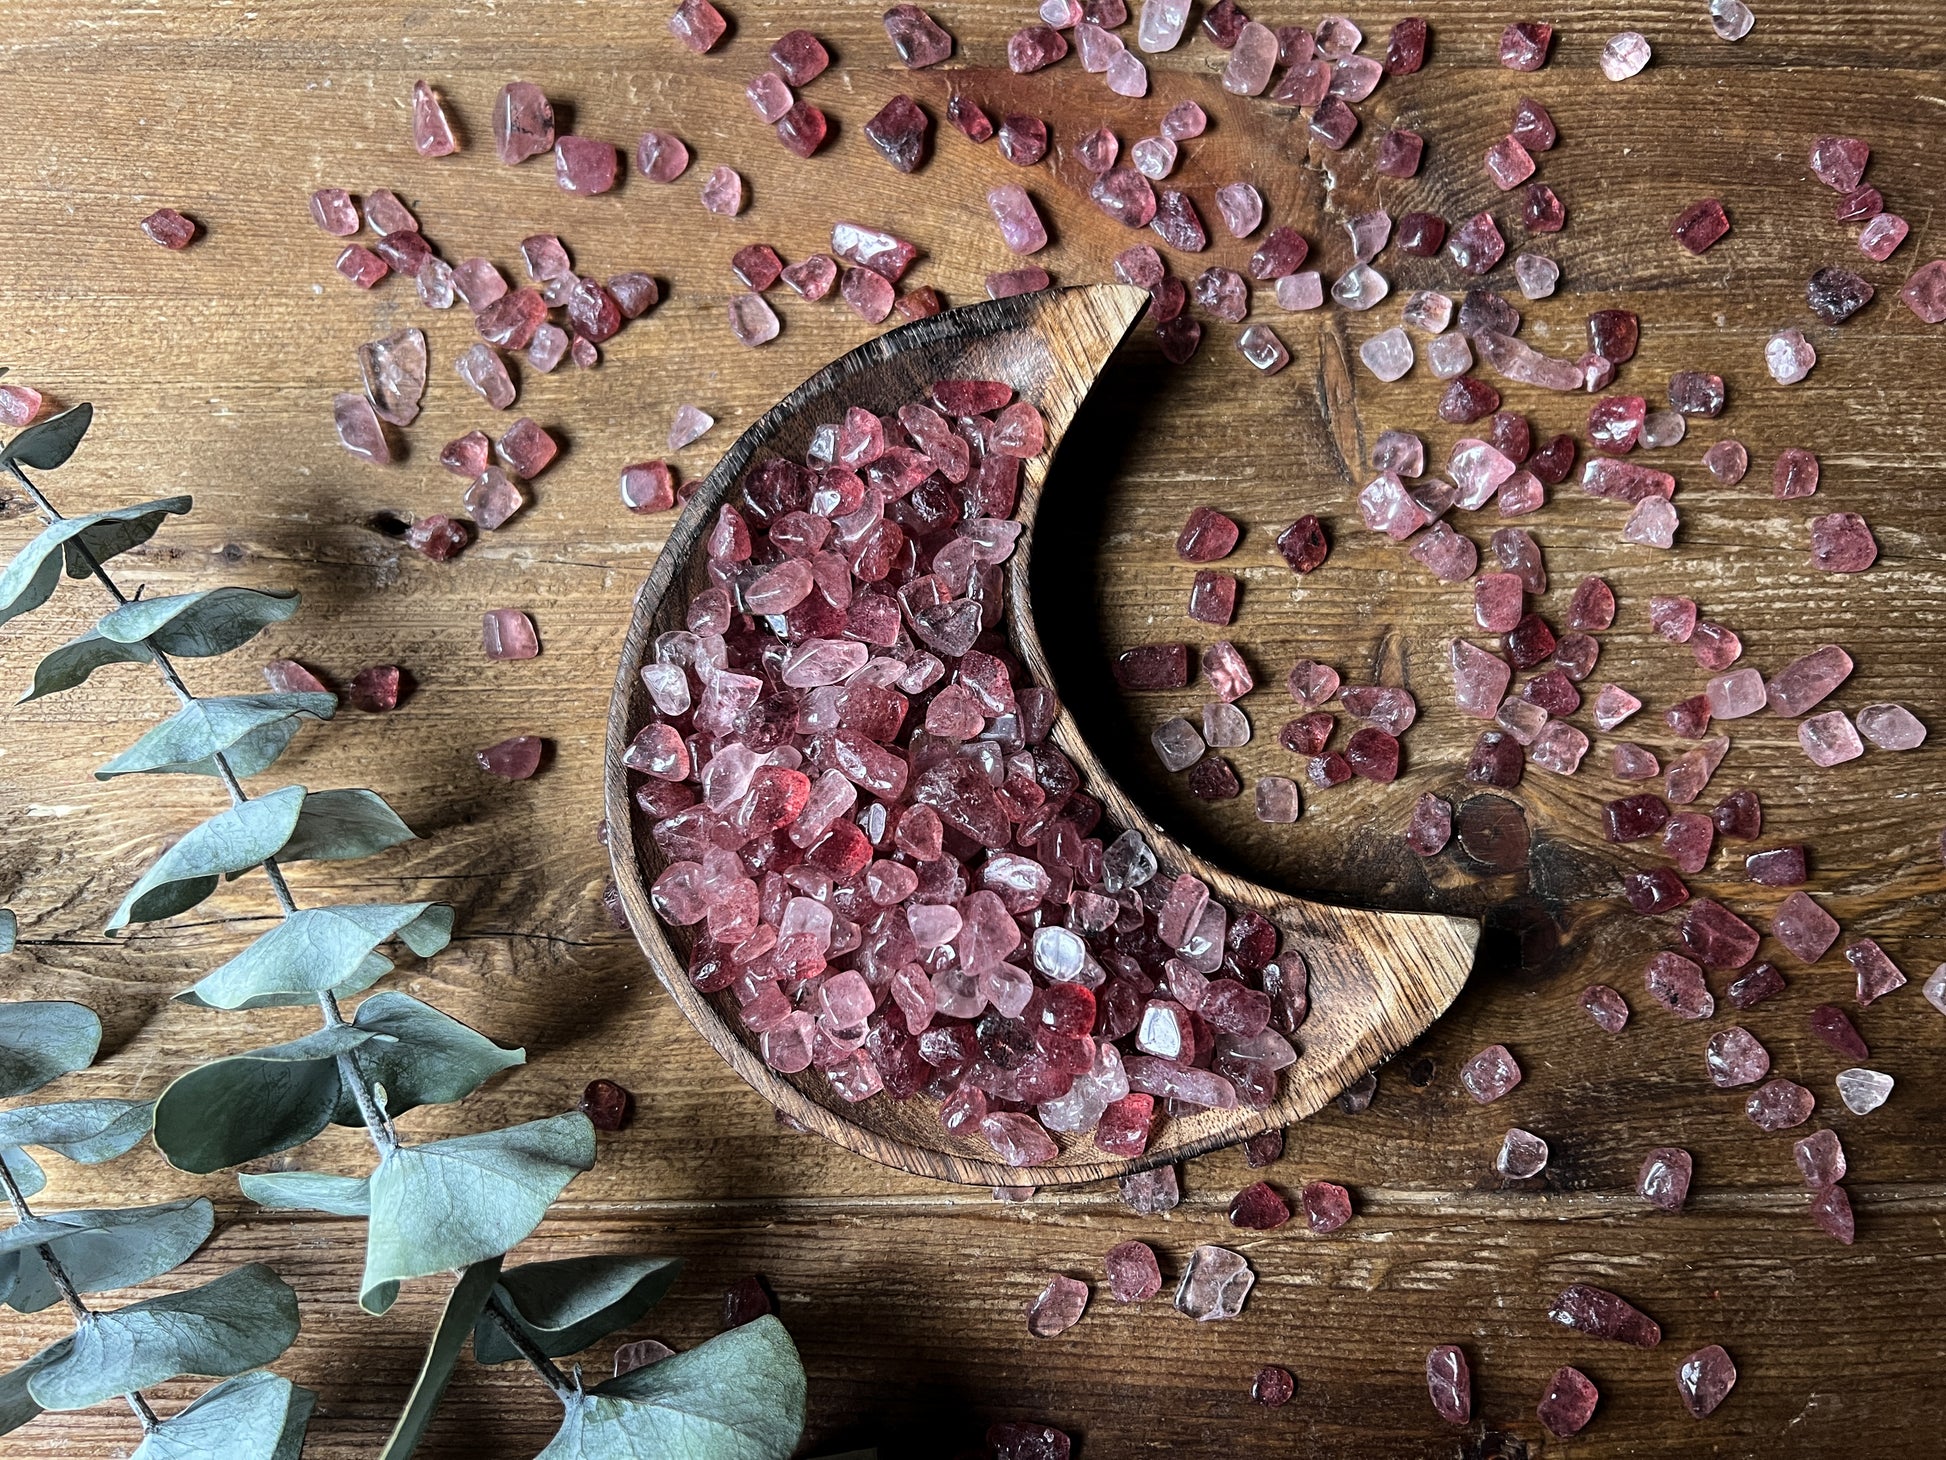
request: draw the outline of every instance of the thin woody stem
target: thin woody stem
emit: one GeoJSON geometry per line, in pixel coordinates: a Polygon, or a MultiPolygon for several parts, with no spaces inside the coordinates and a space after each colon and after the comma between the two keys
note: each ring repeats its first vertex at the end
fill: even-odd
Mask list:
{"type": "Polygon", "coordinates": [[[570,1404],[579,1392],[579,1387],[565,1375],[547,1354],[539,1348],[527,1331],[508,1310],[502,1298],[495,1292],[489,1299],[485,1310],[563,1403],[570,1404]]]}

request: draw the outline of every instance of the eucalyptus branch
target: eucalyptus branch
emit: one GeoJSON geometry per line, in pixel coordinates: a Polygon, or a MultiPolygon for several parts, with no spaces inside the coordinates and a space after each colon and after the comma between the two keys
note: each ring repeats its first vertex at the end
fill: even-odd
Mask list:
{"type": "MultiPolygon", "coordinates": [[[[93,1316],[57,1255],[48,1244],[37,1244],[35,1250],[78,1327],[93,1316]]],[[[17,1222],[31,1221],[34,1215],[11,1170],[0,1159],[0,1181],[17,1222]]],[[[140,1391],[130,1391],[123,1396],[146,1433],[158,1428],[160,1420],[140,1391]]]]}
{"type": "MultiPolygon", "coordinates": [[[[370,1138],[382,1159],[399,1147],[398,1137],[379,1106],[371,1086],[351,1053],[337,1056],[337,1067],[359,1110],[370,1138]]],[[[198,700],[165,653],[146,639],[144,644],[164,681],[181,704],[186,706],[198,700]]],[[[65,519],[16,461],[6,461],[7,470],[29,494],[41,516],[52,526],[65,519]]],[[[272,856],[261,864],[276,899],[286,919],[299,910],[279,862],[272,856]]],[[[106,592],[121,606],[131,602],[84,542],[77,540],[74,545],[106,592]]],[[[250,800],[222,751],[210,757],[233,806],[241,806],[250,800]]],[[[327,990],[318,995],[321,1017],[328,1028],[345,1023],[334,995],[327,990]]]]}
{"type": "MultiPolygon", "coordinates": [[[[210,1010],[315,1004],[323,1027],[297,1039],[214,1059],[177,1076],[153,1103],[92,1101],[0,1112],[0,1149],[39,1143],[77,1160],[106,1160],[147,1135],[178,1169],[208,1175],[306,1144],[330,1125],[364,1125],[380,1159],[364,1176],[297,1169],[239,1174],[242,1190],[265,1209],[321,1211],[368,1221],[360,1307],[383,1314],[407,1281],[460,1272],[411,1393],[379,1460],[407,1460],[423,1437],[465,1347],[485,1366],[526,1360],[567,1410],[548,1456],[611,1460],[659,1447],[671,1418],[701,1401],[715,1423],[744,1431],[741,1453],[781,1460],[795,1449],[805,1412],[803,1368],[784,1328],[767,1316],[687,1352],[587,1389],[558,1363],[632,1324],[670,1289],[680,1261],[636,1254],[582,1256],[503,1267],[505,1255],[535,1231],[564,1189],[596,1161],[595,1125],[582,1111],[406,1145],[391,1124],[395,1113],[459,1101],[526,1057],[396,989],[369,994],[348,1011],[338,1001],[367,991],[391,970],[389,943],[429,958],[451,943],[454,909],[436,901],[298,906],[280,863],[364,857],[413,839],[412,831],[375,791],[283,787],[251,797],[241,783],[274,763],[306,718],[330,719],[337,707],[319,685],[199,699],[171,660],[225,654],[297,609],[296,593],[224,585],[156,599],[123,592],[103,564],[153,537],[165,518],[192,509],[184,494],[65,519],[21,467],[52,471],[70,458],[93,418],[85,403],[28,428],[0,447],[0,460],[49,525],[0,572],[0,624],[43,605],[66,576],[96,578],[116,607],[39,662],[29,699],[74,688],[106,664],[150,661],[181,708],[96,772],[103,779],[137,773],[214,774],[230,802],[161,852],[130,888],[108,924],[110,932],[187,913],[228,879],[261,865],[282,918],[181,996],[210,1010]]],[[[78,1324],[117,1328],[117,1368],[63,1340],[15,1372],[38,1405],[74,1410],[181,1372],[235,1375],[161,1426],[179,1437],[202,1426],[218,1454],[243,1460],[243,1419],[253,1460],[296,1452],[314,1397],[260,1368],[286,1349],[298,1333],[296,1296],[265,1267],[246,1267],[195,1290],[92,1315],[79,1295],[126,1285],[125,1270],[157,1275],[186,1260],[215,1224],[209,1202],[32,1219],[21,1196],[40,1189],[24,1176],[3,1181],[49,1266],[27,1303],[68,1302],[78,1324]],[[212,1368],[204,1335],[227,1335],[212,1368]],[[213,1324],[176,1325],[175,1313],[205,1315],[213,1324]],[[70,1246],[64,1222],[90,1240],[70,1246]],[[91,1234],[125,1232],[118,1247],[91,1234]]],[[[100,1021],[77,1005],[0,1005],[0,1045],[34,1051],[38,1031],[67,1023],[71,1033],[36,1083],[87,1066],[99,1044],[100,1021]]],[[[159,1423],[133,1392],[146,1428],[159,1423]]]]}

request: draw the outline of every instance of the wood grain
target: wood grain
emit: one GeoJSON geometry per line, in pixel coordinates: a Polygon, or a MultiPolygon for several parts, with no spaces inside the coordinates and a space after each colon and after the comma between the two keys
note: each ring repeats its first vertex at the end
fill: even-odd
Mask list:
{"type": "MultiPolygon", "coordinates": [[[[1701,1071],[1709,1025],[1677,1025],[1649,1006],[1610,1040],[1575,1005],[1597,978],[1642,1004],[1638,968],[1674,931],[1622,911],[1617,870],[1639,859],[1594,839],[1607,737],[1572,781],[1533,773],[1517,791],[1533,850],[1520,872],[1400,855],[1395,835],[1416,792],[1455,785],[1473,734],[1447,714],[1441,645],[1468,605],[1360,530],[1351,504],[1377,431],[1429,420],[1433,381],[1370,382],[1355,349],[1397,314],[1285,316],[1258,300],[1296,357],[1282,377],[1258,380],[1219,325],[1186,371],[1133,348],[1069,440],[1087,485],[1041,517],[1068,570],[1034,584],[1042,614],[1063,613],[1055,680],[1112,775],[1189,849],[1292,894],[1484,917],[1481,967],[1447,1018],[1384,1070],[1372,1109],[1294,1126],[1277,1185],[1327,1176],[1353,1187],[1360,1216],[1330,1242],[1279,1232],[1247,1247],[1262,1284],[1242,1322],[1202,1326],[1105,1298],[1063,1339],[1029,1341],[1020,1309],[1053,1269],[1100,1279],[1099,1253],[1127,1235],[1156,1241],[1172,1274],[1195,1241],[1231,1238],[1222,1209],[1248,1175],[1234,1150],[1191,1161],[1178,1214],[1136,1220],[1102,1188],[1002,1207],[790,1134],[685,1023],[600,906],[601,727],[633,595],[670,524],[620,510],[619,466],[658,455],[671,411],[694,400],[722,424],[676,460],[694,478],[775,401],[869,333],[838,305],[781,300],[782,337],[746,353],[723,325],[730,252],[761,238],[792,260],[825,246],[834,216],[897,226],[927,250],[911,277],[964,304],[1007,258],[978,201],[998,181],[1026,181],[1056,235],[1045,264],[1064,284],[1097,281],[1128,236],[1095,212],[1066,149],[1029,175],[945,132],[924,172],[901,179],[872,154],[861,124],[901,89],[939,118],[950,90],[1137,139],[1172,100],[1194,95],[1217,120],[1178,169],[1194,197],[1246,176],[1336,275],[1350,261],[1341,219],[1366,207],[1506,210],[1476,166],[1522,93],[1546,102],[1563,133],[1540,172],[1568,203],[1561,296],[1529,307],[1525,335],[1566,352],[1597,304],[1639,309],[1644,342],[1618,384],[1654,397],[1675,368],[1724,372],[1732,407],[1672,451],[1687,526],[1672,555],[1621,546],[1618,513],[1569,489],[1532,521],[1554,579],[1551,613],[1583,572],[1608,573],[1625,605],[1598,670],[1661,706],[1701,682],[1691,658],[1647,632],[1645,598],[1682,585],[1767,669],[1830,639],[1859,659],[1839,704],[1898,699],[1938,723],[1946,549],[1935,508],[1943,344],[1890,297],[1909,268],[1941,251],[1932,212],[1946,169],[1935,142],[1946,41],[1937,6],[1766,0],[1748,41],[1716,43],[1699,0],[1563,5],[1554,62],[1529,78],[1491,64],[1502,12],[1435,4],[1428,70],[1381,86],[1349,154],[1316,153],[1283,114],[1224,96],[1206,42],[1159,58],[1151,99],[1117,100],[1068,62],[1033,78],[997,69],[1026,3],[940,4],[962,52],[939,73],[897,71],[870,6],[731,5],[737,31],[712,58],[678,51],[654,8],[539,3],[403,10],[365,0],[137,9],[15,0],[1,66],[0,269],[10,303],[0,348],[24,381],[103,413],[87,448],[49,484],[69,511],[191,488],[199,509],[124,565],[153,594],[230,582],[301,588],[308,610],[261,641],[342,678],[374,661],[405,664],[419,686],[402,710],[306,732],[281,770],[309,785],[376,785],[426,838],[368,864],[295,870],[302,898],[444,896],[462,910],[456,946],[395,981],[531,1055],[472,1102],[409,1117],[415,1138],[559,1111],[597,1073],[629,1083],[642,1107],[534,1243],[534,1256],[639,1246],[685,1253],[695,1265],[641,1332],[685,1344],[711,1333],[723,1285],[765,1271],[813,1373],[808,1456],[874,1442],[901,1458],[972,1451],[987,1420],[1041,1416],[1083,1435],[1087,1460],[1126,1454],[1932,1456],[1926,1392],[1946,1353],[1938,1304],[1942,1024],[1908,988],[1858,1016],[1895,1096],[1869,1118],[1844,1112],[1805,1013],[1849,988],[1835,956],[1743,1019],[1846,1142],[1860,1243],[1840,1250],[1809,1225],[1786,1135],[1760,1137],[1701,1071]],[[588,272],[647,266],[671,285],[668,302],[613,341],[595,372],[523,378],[521,407],[568,442],[525,515],[448,566],[425,562],[368,525],[377,513],[456,509],[437,444],[491,419],[449,373],[468,323],[425,312],[394,282],[366,297],[343,285],[303,203],[316,186],[395,187],[450,258],[482,251],[513,268],[521,236],[557,229],[588,272]],[[1338,787],[1287,829],[1191,801],[1146,764],[1149,727],[1190,702],[1120,698],[1099,679],[1099,650],[1189,630],[1173,534],[1203,500],[1243,519],[1241,641],[1273,682],[1300,652],[1414,688],[1427,707],[1394,788],[1338,787]],[[518,74],[572,107],[576,130],[626,141],[653,124],[746,173],[753,207],[733,222],[696,206],[701,175],[571,200],[540,163],[505,170],[482,144],[492,95],[518,74]],[[430,333],[436,376],[403,466],[364,468],[331,439],[329,395],[355,384],[354,346],[410,322],[430,333]],[[807,92],[839,122],[835,142],[807,165],[781,152],[740,96],[774,33],[801,23],[828,39],[837,65],[807,92]],[[1869,137],[1874,181],[1915,232],[1888,264],[1863,263],[1802,159],[1826,131],[1869,137]],[[1662,1349],[1636,1355],[1549,1332],[1541,1310],[1560,1283],[1601,1273],[1669,1326],[1662,1349]],[[1864,578],[1835,583],[1805,570],[1802,518],[1843,506],[1872,520],[1884,556],[1864,578]],[[1481,1385],[1477,1424],[1449,1434],[1424,1403],[1416,1369],[1434,1341],[1468,1344],[1481,1385]],[[1531,1412],[1548,1370],[1576,1361],[1603,1387],[1605,1408],[1573,1447],[1548,1445],[1531,1412]],[[1644,1151],[1669,1142],[1696,1154],[1695,1209],[1674,1219],[1642,1212],[1629,1193],[1644,1151]],[[403,105],[421,74],[452,98],[470,149],[436,165],[410,154],[403,105]],[[1674,1361],[1709,1340],[1737,1356],[1738,1391],[1702,1426],[1675,1402],[1674,1361]],[[1859,267],[1882,296],[1847,327],[1809,327],[1802,280],[1827,261],[1859,267]],[[1337,544],[1327,568],[1295,588],[1267,544],[1302,510],[1322,512],[1337,544]],[[532,664],[483,664],[477,615],[497,605],[532,609],[546,648],[532,664]],[[520,731],[550,737],[554,761],[529,785],[487,784],[471,751],[520,731]],[[1378,191],[1365,177],[1378,131],[1396,119],[1430,138],[1420,178],[1378,191]],[[1457,1090],[1457,1066],[1497,1039],[1521,1058],[1523,1087],[1484,1109],[1457,1090]],[[1736,231],[1697,260],[1668,244],[1668,219],[1701,196],[1723,198],[1736,231]],[[1554,1160],[1532,1189],[1506,1189],[1490,1160],[1510,1123],[1547,1137],[1554,1160]],[[1788,391],[1759,371],[1767,333],[1805,323],[1822,363],[1788,391]],[[1768,466],[1788,444],[1819,451],[1825,483],[1810,505],[1771,502],[1768,466]],[[1649,35],[1658,58],[1635,82],[1606,84],[1592,64],[1604,38],[1627,27],[1649,35]],[[200,218],[208,235],[180,257],[148,246],[133,223],[165,202],[200,218]],[[1298,1400],[1273,1416],[1247,1403],[1249,1375],[1274,1360],[1299,1376],[1298,1400]],[[1752,449],[1744,485],[1709,485],[1699,455],[1726,433],[1752,449]]],[[[8,992],[89,1000],[110,1026],[102,1068],[58,1094],[150,1094],[190,1063],[300,1032],[299,1014],[201,1015],[166,998],[266,927],[262,883],[245,878],[181,922],[110,942],[98,930],[140,865],[216,803],[204,784],[98,785],[89,772],[169,709],[160,687],[134,670],[0,718],[0,894],[26,928],[8,992]]],[[[1773,839],[1811,844],[1817,896],[1919,976],[1940,962],[1946,786],[1934,748],[1813,774],[1778,721],[1742,723],[1720,781],[1761,790],[1773,839]]],[[[356,1227],[245,1215],[231,1182],[172,1174],[147,1150],[104,1169],[53,1165],[50,1205],[213,1193],[229,1223],[185,1281],[248,1257],[273,1260],[303,1292],[306,1334],[281,1368],[323,1393],[313,1456],[370,1456],[400,1402],[439,1296],[421,1283],[383,1320],[355,1310],[356,1227]]],[[[467,1368],[426,1454],[500,1460],[540,1448],[552,1401],[526,1377],[467,1368]]],[[[125,1456],[134,1432],[107,1406],[0,1438],[0,1456],[125,1456]]],[[[99,611],[87,585],[0,637],[7,683],[99,611]]],[[[1276,693],[1256,692],[1246,775],[1278,768],[1276,693]]],[[[1585,403],[1507,391],[1540,430],[1578,429],[1585,403]]],[[[257,657],[190,666],[198,690],[255,688],[257,657]]],[[[1765,909],[1725,851],[1697,886],[1765,909]]],[[[1388,262],[1395,291],[1459,283],[1436,262],[1388,262]]],[[[41,1317],[0,1326],[8,1359],[59,1331],[41,1317]]],[[[304,1160],[352,1170],[363,1154],[345,1131],[304,1160]]],[[[31,535],[16,504],[0,522],[0,548],[31,535]]],[[[1206,260],[1238,267],[1249,250],[1223,238],[1206,260]]],[[[1397,13],[1357,14],[1374,42],[1397,13]]],[[[1317,18],[1259,4],[1273,24],[1317,18]]]]}

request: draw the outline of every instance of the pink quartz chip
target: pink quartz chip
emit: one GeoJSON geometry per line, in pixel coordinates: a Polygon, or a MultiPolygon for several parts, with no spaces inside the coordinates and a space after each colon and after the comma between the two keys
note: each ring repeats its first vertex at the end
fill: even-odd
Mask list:
{"type": "Polygon", "coordinates": [[[1861,139],[1842,136],[1821,136],[1815,143],[1810,154],[1810,168],[1819,180],[1840,193],[1849,193],[1859,186],[1870,156],[1870,146],[1861,139]]]}
{"type": "Polygon", "coordinates": [[[1678,1212],[1685,1205],[1693,1173],[1693,1159],[1687,1150],[1673,1147],[1657,1147],[1650,1150],[1639,1169],[1636,1188],[1641,1199],[1649,1205],[1665,1212],[1678,1212]]]}
{"type": "Polygon", "coordinates": [[[682,45],[699,54],[709,52],[727,31],[727,22],[710,0],[682,0],[668,22],[669,30],[682,45]]]}
{"type": "Polygon", "coordinates": [[[362,289],[370,289],[385,278],[390,271],[390,265],[377,254],[362,245],[354,243],[346,246],[336,261],[335,268],[338,273],[362,289]]]}
{"type": "Polygon", "coordinates": [[[1470,1422],[1472,1411],[1472,1377],[1467,1359],[1462,1349],[1452,1345],[1442,1345],[1429,1350],[1426,1362],[1426,1376],[1429,1395],[1434,1408],[1442,1420],[1450,1424],[1464,1426],[1470,1422]]]}
{"type": "Polygon", "coordinates": [[[310,202],[311,213],[314,220],[323,231],[334,236],[344,237],[356,234],[360,227],[359,209],[345,189],[327,188],[313,192],[310,202]]]}
{"type": "Polygon", "coordinates": [[[453,135],[453,126],[446,115],[446,105],[440,101],[440,93],[424,82],[413,82],[413,147],[421,158],[448,158],[459,149],[459,138],[453,135]]]}
{"type": "Polygon", "coordinates": [[[1850,655],[1839,645],[1825,645],[1792,661],[1767,682],[1767,703],[1775,713],[1789,717],[1802,715],[1835,691],[1851,673],[1854,665],[1850,655]]]}
{"type": "Polygon", "coordinates": [[[482,618],[483,649],[487,658],[498,660],[530,659],[539,654],[538,639],[533,623],[527,614],[520,610],[505,608],[487,611],[482,618]]]}
{"type": "Polygon", "coordinates": [[[636,151],[636,165],[642,175],[657,183],[671,183],[686,170],[690,161],[689,148],[674,134],[650,129],[641,136],[636,151]]]}
{"type": "Polygon", "coordinates": [[[1709,969],[1740,969],[1753,959],[1760,936],[1749,924],[1714,899],[1703,898],[1691,903],[1682,926],[1682,938],[1693,954],[1709,969]]]}
{"type": "Polygon", "coordinates": [[[1856,1001],[1862,1007],[1902,986],[1909,980],[1874,939],[1865,938],[1848,945],[1844,951],[1845,958],[1852,966],[1856,975],[1856,1001]]]}
{"type": "Polygon", "coordinates": [[[555,146],[556,182],[563,191],[584,195],[604,193],[615,187],[619,172],[619,160],[616,148],[609,142],[573,135],[564,135],[557,138],[555,146]]]}
{"type": "Polygon", "coordinates": [[[1506,660],[1463,639],[1454,639],[1449,646],[1449,660],[1454,674],[1456,703],[1463,714],[1485,719],[1492,719],[1505,695],[1513,670],[1506,660]]]}
{"type": "Polygon", "coordinates": [[[1878,549],[1876,541],[1864,518],[1855,513],[1837,512],[1811,519],[1812,566],[1824,572],[1845,573],[1863,572],[1876,560],[1878,549]]]}
{"type": "Polygon", "coordinates": [[[1923,323],[1936,324],[1946,320],[1946,261],[1936,259],[1915,270],[1900,291],[1900,298],[1923,323]]]}
{"type": "Polygon", "coordinates": [[[516,164],[552,149],[555,143],[554,113],[551,105],[540,88],[530,83],[516,81],[506,84],[496,100],[493,115],[493,128],[498,158],[504,164],[516,164]]]}
{"type": "MultiPolygon", "coordinates": [[[[1685,1407],[1695,1419],[1705,1419],[1719,1407],[1737,1381],[1737,1370],[1728,1353],[1719,1345],[1712,1344],[1691,1353],[1682,1360],[1677,1371],[1677,1386],[1685,1407]]],[[[1746,16],[1750,13],[1741,6],[1740,0],[1728,0],[1746,16]]],[[[1712,7],[1713,22],[1720,11],[1712,7]]]]}
{"type": "Polygon", "coordinates": [[[1706,1064],[1714,1084],[1719,1088],[1732,1088],[1755,1083],[1770,1070],[1770,1056],[1756,1037],[1740,1026],[1732,1026],[1713,1035],[1707,1043],[1705,1053],[1706,1064]]]}
{"type": "Polygon", "coordinates": [[[1048,234],[1032,198],[1025,189],[1016,184],[1004,184],[990,190],[987,196],[988,205],[1000,230],[1003,242],[1009,251],[1016,254],[1031,254],[1046,246],[1048,234]]]}
{"type": "Polygon", "coordinates": [[[1545,64],[1554,28],[1546,22],[1515,22],[1506,27],[1500,39],[1498,53],[1500,64],[1508,69],[1523,72],[1537,71],[1545,64]]]}
{"type": "MultiPolygon", "coordinates": [[[[1058,1275],[1050,1279],[1047,1285],[1027,1308],[1027,1326],[1031,1335],[1042,1338],[1053,1337],[1069,1329],[1081,1319],[1090,1295],[1089,1285],[1076,1279],[1058,1275]]],[[[985,1125],[1005,1118],[990,1115],[985,1125]]]]}
{"type": "Polygon", "coordinates": [[[726,165],[720,165],[713,169],[703,186],[701,194],[703,206],[707,211],[721,216],[732,217],[741,212],[744,204],[744,191],[742,178],[735,169],[726,165]]]}
{"type": "Polygon", "coordinates": [[[1521,1082],[1522,1072],[1515,1058],[1503,1045],[1494,1044],[1479,1052],[1462,1069],[1459,1077],[1463,1087],[1476,1102],[1483,1104],[1499,1099],[1521,1082]]]}
{"type": "Polygon", "coordinates": [[[1581,1005],[1599,1027],[1610,1033],[1619,1033],[1628,1022],[1629,1010],[1626,1002],[1616,990],[1605,985],[1596,984],[1586,989],[1581,996],[1581,1005]]]}
{"type": "Polygon", "coordinates": [[[1683,1019],[1709,1018],[1714,1012],[1714,999],[1704,980],[1702,968],[1695,961],[1665,950],[1654,955],[1645,969],[1645,984],[1650,996],[1683,1019]]]}
{"type": "Polygon", "coordinates": [[[173,208],[165,208],[157,210],[143,219],[139,226],[146,237],[160,246],[173,251],[184,249],[195,239],[198,229],[197,224],[173,208]]]}
{"type": "Polygon", "coordinates": [[[1798,891],[1789,895],[1777,909],[1772,922],[1772,934],[1803,964],[1815,963],[1835,942],[1840,933],[1839,924],[1806,892],[1798,891]]]}
{"type": "MultiPolygon", "coordinates": [[[[1161,1281],[1159,1266],[1154,1250],[1146,1243],[1130,1240],[1110,1249],[1104,1260],[1112,1295],[1119,1303],[1146,1302],[1160,1291],[1161,1281]]],[[[1137,1097],[1146,1101],[1150,1097],[1137,1097]]]]}
{"type": "Polygon", "coordinates": [[[1599,1401],[1599,1391],[1586,1375],[1572,1366],[1564,1365],[1553,1374],[1536,1409],[1537,1417],[1548,1432],[1560,1438],[1578,1434],[1590,1421],[1599,1401]]]}
{"type": "Polygon", "coordinates": [[[901,62],[910,69],[922,69],[939,63],[952,55],[953,38],[935,22],[930,14],[915,4],[897,4],[884,12],[883,23],[888,37],[901,62]]]}
{"type": "Polygon", "coordinates": [[[539,770],[545,750],[545,742],[538,737],[522,735],[510,738],[475,752],[475,759],[481,770],[508,780],[528,780],[539,770]]]}
{"type": "Polygon", "coordinates": [[[1823,767],[1834,766],[1857,758],[1865,752],[1857,730],[1843,710],[1833,710],[1809,717],[1798,726],[1798,739],[1805,755],[1813,764],[1823,767]]]}
{"type": "Polygon", "coordinates": [[[0,424],[12,427],[20,427],[30,424],[42,409],[43,395],[31,387],[15,384],[0,384],[0,424]]]}
{"type": "Polygon", "coordinates": [[[1313,1181],[1305,1185],[1299,1197],[1309,1229],[1314,1233],[1322,1234],[1337,1230],[1345,1225],[1353,1214],[1350,1194],[1345,1187],[1328,1181],[1313,1181]]]}
{"type": "Polygon", "coordinates": [[[1789,1080],[1778,1078],[1766,1082],[1748,1097],[1745,1106],[1746,1116],[1763,1131],[1775,1131],[1800,1125],[1809,1118],[1815,1108],[1815,1098],[1809,1090],[1789,1080]]]}
{"type": "Polygon", "coordinates": [[[371,402],[362,393],[339,393],[333,400],[334,423],[340,442],[347,451],[363,460],[382,465],[392,461],[391,449],[383,426],[371,402]]]}
{"type": "Polygon", "coordinates": [[[468,487],[463,496],[463,503],[475,524],[483,530],[492,531],[501,527],[526,505],[527,498],[517,483],[500,469],[489,467],[468,487]]]}

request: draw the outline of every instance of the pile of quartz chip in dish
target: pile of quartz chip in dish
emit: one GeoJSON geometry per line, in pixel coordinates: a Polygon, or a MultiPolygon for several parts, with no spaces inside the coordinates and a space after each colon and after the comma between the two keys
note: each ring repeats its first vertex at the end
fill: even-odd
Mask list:
{"type": "Polygon", "coordinates": [[[1026,677],[1003,636],[1004,569],[1021,529],[1011,518],[1022,464],[1046,446],[1041,414],[997,381],[939,380],[928,396],[881,415],[855,406],[818,430],[802,463],[772,456],[750,469],[707,533],[703,583],[688,601],[685,628],[661,635],[641,676],[654,712],[623,756],[663,865],[652,900],[665,922],[694,929],[689,978],[702,992],[726,991],[768,1065],[785,1074],[816,1068],[842,1098],[932,1096],[948,1132],[983,1140],[1010,1165],[1036,1165],[1057,1155],[1053,1132],[1088,1137],[1106,1154],[1141,1155],[1159,1114],[1272,1103],[1308,1002],[1305,972],[1261,915],[1224,907],[1195,876],[1166,873],[1139,832],[1116,830],[1049,735],[1058,709],[1052,691],[1026,677]]]}

